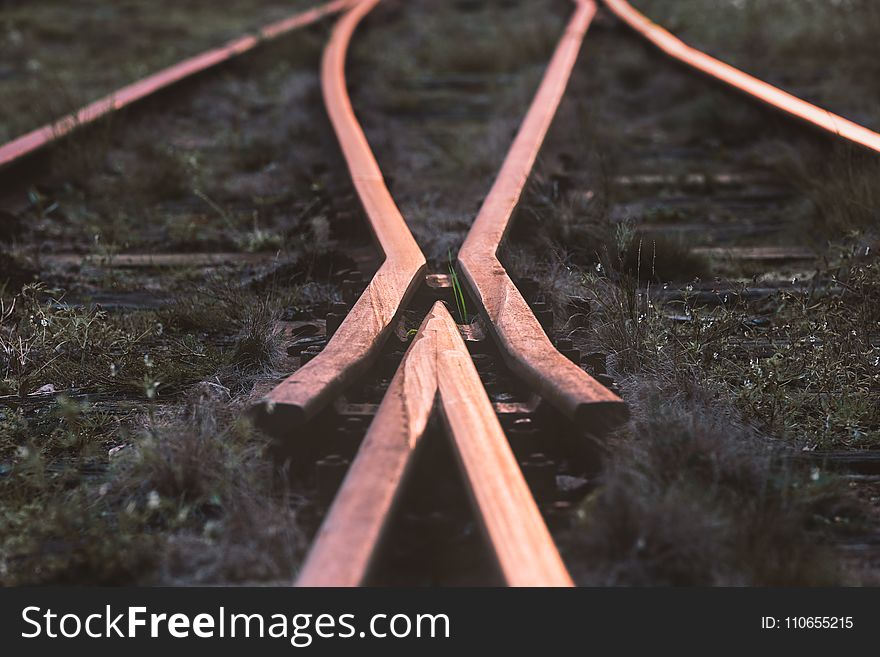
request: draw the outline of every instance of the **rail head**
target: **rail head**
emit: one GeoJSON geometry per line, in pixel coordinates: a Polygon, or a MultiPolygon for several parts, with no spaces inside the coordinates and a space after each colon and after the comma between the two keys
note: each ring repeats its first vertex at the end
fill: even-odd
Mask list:
{"type": "Polygon", "coordinates": [[[530,383],[536,393],[549,402],[578,425],[593,434],[601,435],[615,428],[627,420],[629,416],[628,408],[620,397],[601,384],[556,349],[520,292],[509,277],[497,257],[478,251],[471,251],[458,256],[464,277],[487,318],[486,323],[509,367],[517,376],[530,383]]]}
{"type": "Polygon", "coordinates": [[[423,278],[426,260],[410,232],[385,183],[378,165],[352,107],[346,84],[345,61],[350,41],[363,18],[375,7],[379,0],[361,0],[339,19],[324,52],[322,63],[321,82],[325,105],[357,193],[367,216],[370,227],[386,259],[324,349],[314,358],[274,388],[254,409],[258,424],[272,435],[280,436],[314,416],[369,366],[392,331],[401,311],[423,278]]]}
{"type": "Polygon", "coordinates": [[[367,580],[405,479],[435,408],[442,414],[478,516],[505,583],[511,586],[569,586],[573,585],[513,455],[454,320],[442,302],[437,302],[424,320],[393,379],[340,490],[315,539],[297,581],[298,586],[360,586],[367,580]]]}
{"type": "Polygon", "coordinates": [[[592,432],[602,433],[626,420],[628,412],[623,401],[556,350],[523,297],[510,278],[497,256],[508,231],[513,213],[562,98],[588,29],[596,12],[596,4],[591,0],[576,0],[574,13],[556,49],[539,88],[491,189],[458,255],[458,262],[465,282],[478,303],[509,367],[562,412],[592,432]]]}

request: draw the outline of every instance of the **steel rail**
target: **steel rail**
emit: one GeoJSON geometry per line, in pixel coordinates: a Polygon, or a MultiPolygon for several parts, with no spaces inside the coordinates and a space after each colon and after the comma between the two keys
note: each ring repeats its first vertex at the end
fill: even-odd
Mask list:
{"type": "Polygon", "coordinates": [[[818,107],[690,46],[639,12],[626,0],[604,0],[605,5],[620,19],[632,29],[667,55],[724,83],[772,107],[849,141],[880,153],[880,134],[822,108],[818,107]]]}
{"type": "Polygon", "coordinates": [[[476,510],[505,583],[510,586],[572,586],[572,582],[513,455],[456,324],[443,303],[438,301],[424,320],[393,379],[351,467],[317,535],[296,582],[297,586],[359,586],[366,582],[414,457],[435,407],[442,413],[476,510]]]}
{"type": "Polygon", "coordinates": [[[546,71],[541,84],[498,175],[458,255],[458,263],[469,290],[477,301],[509,368],[566,415],[592,431],[600,432],[625,420],[629,414],[621,399],[556,350],[525,300],[508,275],[497,255],[510,226],[511,218],[565,90],[587,30],[596,12],[596,4],[591,0],[575,0],[576,9],[546,71]]]}
{"type": "Polygon", "coordinates": [[[0,146],[0,168],[11,164],[57,141],[78,129],[186,79],[250,51],[262,43],[276,39],[293,31],[316,22],[327,15],[339,12],[358,0],[335,0],[328,3],[312,8],[265,26],[256,33],[240,37],[224,45],[193,56],[124,87],[91,103],[86,106],[51,123],[35,129],[0,146]]]}
{"type": "Polygon", "coordinates": [[[345,386],[362,373],[379,353],[381,346],[392,331],[402,309],[423,278],[426,260],[411,234],[384,181],[382,174],[353,110],[346,86],[345,63],[348,46],[358,24],[380,0],[361,0],[339,19],[324,53],[321,78],[324,100],[357,193],[367,215],[371,229],[386,259],[331,339],[319,354],[273,389],[256,409],[260,423],[272,432],[305,422],[342,391],[345,386]]]}

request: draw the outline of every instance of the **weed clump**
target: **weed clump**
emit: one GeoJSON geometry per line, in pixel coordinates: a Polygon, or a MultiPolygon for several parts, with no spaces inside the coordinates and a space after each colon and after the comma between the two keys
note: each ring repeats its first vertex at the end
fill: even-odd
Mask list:
{"type": "Polygon", "coordinates": [[[35,501],[14,508],[0,503],[0,584],[8,586],[29,585],[135,585],[155,563],[155,555],[159,539],[139,525],[131,514],[110,514],[111,508],[98,496],[77,488],[71,493],[61,493],[46,503],[35,501]]]}
{"type": "Polygon", "coordinates": [[[14,254],[8,252],[4,249],[0,248],[0,297],[7,296],[6,291],[15,291],[28,284],[33,283],[37,272],[33,267],[14,254]]]}
{"type": "Polygon", "coordinates": [[[763,438],[744,424],[716,398],[703,398],[699,389],[683,390],[656,380],[632,379],[624,390],[633,416],[633,424],[610,439],[609,458],[596,490],[581,503],[574,528],[563,539],[563,550],[574,558],[574,577],[582,584],[702,586],[715,585],[761,586],[824,585],[840,582],[834,560],[808,532],[815,529],[815,518],[841,514],[835,481],[786,468],[763,438]]]}
{"type": "Polygon", "coordinates": [[[856,153],[851,148],[837,147],[829,158],[825,153],[806,158],[785,149],[774,165],[804,196],[809,204],[811,230],[809,235],[823,247],[829,241],[839,241],[841,237],[860,234],[866,231],[876,231],[880,220],[880,163],[875,158],[856,153]]]}
{"type": "Polygon", "coordinates": [[[205,382],[192,392],[183,414],[148,429],[136,448],[121,464],[119,496],[150,512],[150,523],[164,528],[169,540],[160,553],[160,564],[156,576],[165,581],[180,583],[261,580],[289,578],[303,553],[305,542],[298,523],[299,498],[293,495],[284,477],[267,457],[268,439],[257,433],[241,414],[241,399],[230,398],[230,391],[217,383],[205,382]]]}
{"type": "Polygon", "coordinates": [[[8,302],[4,302],[3,313],[0,317],[0,368],[6,387],[13,388],[19,396],[30,394],[49,384],[56,390],[109,389],[137,394],[146,388],[170,393],[214,370],[223,356],[191,333],[180,336],[166,335],[164,325],[145,313],[126,316],[112,316],[97,306],[91,308],[65,304],[61,291],[50,291],[40,284],[26,286],[8,302]]]}

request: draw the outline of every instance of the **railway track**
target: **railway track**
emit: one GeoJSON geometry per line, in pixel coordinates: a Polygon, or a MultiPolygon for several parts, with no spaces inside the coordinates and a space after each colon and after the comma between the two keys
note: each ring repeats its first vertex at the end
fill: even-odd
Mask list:
{"type": "MultiPolygon", "coordinates": [[[[264,29],[259,37],[246,37],[162,72],[0,148],[0,166],[17,163],[75,129],[256,46],[263,39],[272,39],[332,13],[342,12],[322,57],[321,86],[324,102],[351,179],[383,261],[368,282],[345,280],[352,302],[328,314],[325,345],[300,351],[297,369],[265,395],[253,410],[259,424],[279,439],[281,452],[316,462],[314,475],[329,504],[296,583],[301,586],[355,586],[369,583],[386,547],[396,511],[404,504],[418,453],[439,419],[501,583],[512,586],[569,586],[573,583],[547,527],[552,505],[544,504],[542,488],[555,488],[556,472],[540,449],[541,438],[532,426],[548,416],[578,440],[597,439],[627,420],[627,406],[611,385],[591,376],[569,343],[549,338],[542,311],[521,280],[518,287],[498,256],[510,232],[513,217],[567,87],[598,7],[594,0],[575,0],[572,14],[498,174],[463,242],[454,271],[429,271],[427,261],[396,204],[353,108],[345,78],[346,55],[355,30],[381,0],[351,0],[330,3],[264,29]],[[487,360],[502,370],[522,394],[511,402],[491,398],[480,381],[487,360]],[[378,389],[382,399],[358,402],[350,392],[380,368],[394,372],[378,389]],[[456,297],[466,295],[480,312],[470,323],[450,313],[456,297]],[[405,312],[421,314],[414,335],[399,334],[405,312]]],[[[880,152],[880,135],[796,98],[690,48],[641,16],[624,0],[605,0],[604,5],[635,31],[675,59],[785,113],[847,141],[880,152]]],[[[667,184],[661,173],[640,171],[616,182],[622,187],[656,188],[667,184]]],[[[750,254],[753,259],[787,259],[786,253],[750,254]]],[[[717,177],[723,186],[738,176],[717,177]]]]}

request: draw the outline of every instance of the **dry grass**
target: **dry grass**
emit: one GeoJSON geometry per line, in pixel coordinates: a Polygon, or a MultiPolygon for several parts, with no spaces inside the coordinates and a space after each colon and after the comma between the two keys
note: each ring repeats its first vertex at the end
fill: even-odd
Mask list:
{"type": "Polygon", "coordinates": [[[293,495],[286,482],[267,456],[269,441],[255,433],[242,415],[244,398],[231,399],[229,390],[217,383],[206,382],[194,389],[185,414],[149,429],[130,457],[121,464],[119,496],[149,511],[149,522],[163,528],[164,540],[155,577],[169,584],[272,580],[291,578],[305,547],[305,540],[297,520],[298,497],[293,495]]]}
{"type": "Polygon", "coordinates": [[[876,393],[880,379],[877,300],[880,289],[876,256],[865,258],[863,245],[816,279],[840,285],[841,291],[780,292],[759,302],[740,302],[709,308],[687,300],[666,307],[654,299],[661,289],[636,288],[631,278],[610,279],[587,276],[587,287],[580,292],[594,301],[591,347],[610,352],[616,373],[672,377],[682,386],[699,380],[733,403],[746,421],[791,447],[814,449],[876,447],[880,438],[880,417],[877,412],[876,393]],[[771,318],[769,322],[753,323],[755,317],[771,318]]]}
{"type": "Polygon", "coordinates": [[[811,229],[808,235],[817,246],[825,246],[828,241],[837,241],[843,236],[850,236],[864,233],[868,241],[877,235],[880,217],[880,162],[877,158],[842,145],[836,147],[830,156],[824,151],[808,152],[796,151],[783,145],[776,150],[774,168],[791,181],[809,203],[811,229]]]}
{"type": "Polygon", "coordinates": [[[243,415],[253,383],[272,372],[280,353],[275,321],[284,305],[315,301],[315,291],[255,294],[233,285],[216,281],[158,314],[111,315],[93,310],[47,305],[39,287],[25,288],[3,317],[5,384],[10,392],[29,391],[36,381],[76,382],[79,391],[110,393],[110,406],[69,398],[0,406],[0,536],[0,582],[11,584],[59,583],[118,584],[138,582],[182,583],[274,580],[292,577],[305,544],[297,518],[301,497],[293,494],[267,454],[268,440],[253,431],[243,415]]]}
{"type": "Polygon", "coordinates": [[[835,558],[820,546],[816,519],[844,514],[834,481],[785,468],[763,436],[744,424],[736,411],[700,386],[683,387],[640,375],[626,380],[623,390],[634,417],[631,425],[610,439],[608,459],[596,489],[579,507],[577,524],[562,544],[580,584],[703,586],[728,585],[773,586],[840,584],[835,558]]]}
{"type": "Polygon", "coordinates": [[[30,502],[25,502],[13,509],[6,498],[0,508],[0,529],[4,530],[0,543],[0,583],[6,586],[33,585],[117,585],[137,582],[144,571],[155,566],[157,538],[146,531],[126,513],[118,514],[118,520],[110,519],[108,507],[94,494],[89,494],[78,488],[71,492],[58,491],[48,501],[41,496],[30,502]]]}
{"type": "Polygon", "coordinates": [[[663,236],[643,236],[634,220],[617,222],[611,220],[608,211],[609,192],[574,193],[545,167],[533,175],[519,210],[514,231],[522,238],[529,237],[539,251],[554,253],[556,258],[565,261],[568,265],[582,268],[615,269],[644,282],[661,283],[692,280],[710,274],[709,263],[702,257],[693,253],[688,245],[679,240],[663,236]]]}
{"type": "Polygon", "coordinates": [[[292,39],[266,45],[258,52],[224,68],[222,74],[205,76],[161,100],[161,107],[146,105],[144,113],[132,112],[65,139],[52,153],[49,169],[29,192],[31,206],[17,217],[20,223],[16,237],[31,252],[38,241],[41,252],[60,250],[104,254],[125,251],[294,251],[313,237],[315,222],[326,221],[333,196],[327,193],[326,171],[335,151],[326,143],[328,130],[322,122],[316,72],[322,37],[305,31],[292,39]],[[287,137],[287,147],[278,147],[279,134],[287,137]]]}
{"type": "Polygon", "coordinates": [[[819,470],[793,466],[788,456],[796,448],[876,447],[880,424],[875,405],[880,372],[874,361],[879,352],[866,338],[878,325],[876,260],[856,260],[837,272],[848,293],[842,296],[799,298],[784,294],[771,300],[774,326],[768,333],[792,337],[802,331],[806,337],[778,346],[772,357],[749,358],[740,341],[761,332],[748,329],[746,307],[711,309],[688,305],[674,310],[690,321],[671,320],[630,275],[613,270],[581,277],[572,269],[558,280],[568,293],[590,298],[594,310],[589,331],[575,330],[573,336],[583,349],[608,353],[609,372],[618,380],[634,420],[608,439],[606,462],[595,492],[582,503],[576,526],[562,539],[567,559],[580,583],[610,585],[826,585],[847,582],[828,544],[831,532],[855,532],[866,519],[839,479],[819,470]]]}
{"type": "Polygon", "coordinates": [[[34,452],[22,458],[0,481],[0,582],[7,584],[120,584],[133,583],[188,584],[290,579],[306,546],[296,515],[300,503],[266,456],[267,440],[254,433],[240,414],[244,399],[230,399],[230,392],[217,382],[206,382],[195,388],[183,413],[150,422],[110,463],[112,477],[101,483],[81,480],[75,468],[59,471],[34,452]]]}
{"type": "Polygon", "coordinates": [[[65,304],[63,291],[50,291],[40,284],[24,286],[20,293],[3,299],[3,312],[0,316],[0,372],[5,389],[21,396],[27,395],[48,384],[59,390],[112,390],[129,393],[143,391],[155,383],[152,391],[174,392],[184,385],[215,369],[223,358],[200,336],[184,332],[166,334],[164,325],[152,313],[137,313],[122,317],[112,316],[99,308],[65,304]]]}

